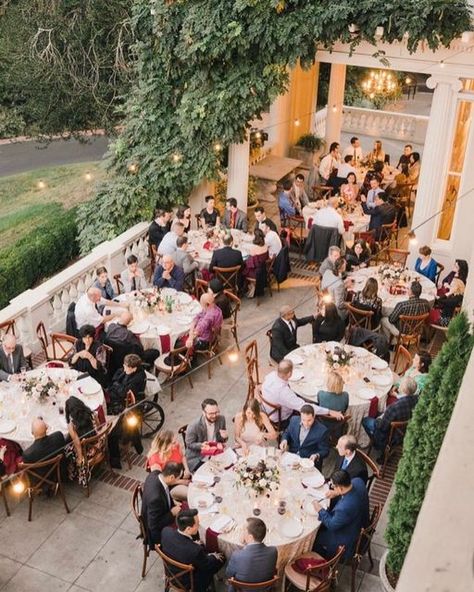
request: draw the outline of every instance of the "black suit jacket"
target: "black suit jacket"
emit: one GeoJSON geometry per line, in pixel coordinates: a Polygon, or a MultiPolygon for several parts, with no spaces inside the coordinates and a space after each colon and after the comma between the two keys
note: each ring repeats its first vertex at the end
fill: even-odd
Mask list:
{"type": "Polygon", "coordinates": [[[228,246],[225,246],[213,252],[211,262],[209,267],[209,271],[212,272],[214,267],[234,267],[240,265],[242,268],[244,264],[241,251],[228,246]]]}
{"type": "Polygon", "coordinates": [[[50,459],[62,452],[65,445],[65,439],[63,433],[59,431],[57,431],[40,439],[36,439],[32,445],[23,452],[23,461],[26,463],[34,463],[50,459]]]}
{"type": "Polygon", "coordinates": [[[173,524],[175,519],[170,509],[175,505],[170,495],[170,504],[164,488],[159,478],[160,472],[156,470],[150,472],[146,478],[143,487],[142,508],[141,513],[145,526],[147,532],[147,536],[150,548],[154,549],[155,545],[160,543],[162,531],[165,527],[173,524]]]}
{"type": "MultiPolygon", "coordinates": [[[[14,351],[12,355],[13,361],[13,366],[14,374],[19,373],[22,367],[30,368],[24,356],[23,349],[21,345],[17,344],[14,351]]],[[[2,347],[0,345],[0,381],[7,381],[12,373],[9,364],[7,355],[2,347]]]]}
{"type": "Polygon", "coordinates": [[[294,332],[291,331],[287,324],[282,318],[278,318],[274,323],[271,330],[272,332],[272,342],[271,346],[270,357],[277,362],[279,362],[291,351],[299,347],[297,340],[297,328],[312,322],[314,317],[313,316],[310,316],[299,319],[295,317],[293,321],[296,327],[294,332]]]}
{"type": "Polygon", "coordinates": [[[384,203],[374,208],[368,208],[366,204],[363,201],[362,205],[364,213],[370,215],[369,230],[375,230],[375,237],[377,241],[380,237],[380,230],[382,225],[393,223],[396,217],[396,208],[392,205],[388,203],[384,203]]]}
{"type": "MultiPolygon", "coordinates": [[[[364,481],[364,483],[367,483],[368,477],[368,473],[367,466],[363,460],[356,453],[349,465],[344,469],[350,474],[351,480],[358,477],[364,481]]],[[[345,457],[340,457],[338,463],[337,468],[342,470],[342,465],[345,457]]]]}
{"type": "Polygon", "coordinates": [[[161,226],[154,221],[153,221],[150,226],[148,231],[148,235],[149,243],[154,245],[159,246],[164,236],[170,229],[170,225],[161,226]]]}
{"type": "MultiPolygon", "coordinates": [[[[195,592],[206,592],[214,574],[219,570],[223,563],[214,556],[207,553],[202,545],[192,540],[178,531],[169,527],[163,529],[161,540],[161,545],[163,552],[171,558],[179,562],[193,565],[195,569],[193,576],[194,578],[194,588],[195,592]]],[[[183,577],[182,581],[188,590],[189,583],[183,577]]],[[[178,572],[180,569],[175,568],[178,572]]]]}

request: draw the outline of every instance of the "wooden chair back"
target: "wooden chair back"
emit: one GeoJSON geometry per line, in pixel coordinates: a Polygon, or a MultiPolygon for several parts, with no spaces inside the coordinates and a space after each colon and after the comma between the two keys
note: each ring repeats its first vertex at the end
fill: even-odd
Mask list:
{"type": "Polygon", "coordinates": [[[417,315],[400,315],[399,320],[399,334],[397,342],[397,346],[402,345],[408,347],[412,345],[419,347],[419,344],[423,329],[430,314],[428,313],[417,315]]]}
{"type": "Polygon", "coordinates": [[[406,267],[406,262],[410,252],[406,250],[389,248],[387,251],[387,257],[388,261],[392,266],[397,264],[404,268],[406,267]]]}
{"type": "Polygon", "coordinates": [[[149,553],[149,546],[145,524],[141,514],[141,509],[143,492],[141,484],[137,484],[133,492],[131,504],[132,506],[132,512],[139,526],[139,534],[137,538],[141,538],[143,546],[143,559],[141,576],[144,578],[146,574],[146,566],[149,553]]]}
{"type": "Polygon", "coordinates": [[[186,442],[186,433],[188,426],[188,424],[185,424],[178,429],[178,434],[182,437],[184,448],[185,451],[187,447],[186,442]]]}
{"type": "MultiPolygon", "coordinates": [[[[153,278],[156,266],[157,258],[157,246],[154,244],[149,242],[148,245],[148,254],[150,262],[150,276],[149,274],[150,282],[153,278]]],[[[115,275],[114,278],[117,284],[117,278],[115,275]]]]}
{"type": "Polygon", "coordinates": [[[371,230],[369,231],[354,232],[354,242],[358,240],[364,240],[371,249],[372,251],[373,249],[376,241],[375,240],[375,230],[371,230]]]}
{"type": "Polygon", "coordinates": [[[156,545],[155,548],[162,560],[164,568],[165,582],[165,590],[169,590],[175,592],[194,592],[194,586],[193,575],[194,567],[190,564],[184,564],[174,560],[165,554],[162,550],[160,545],[156,545]]]}
{"type": "Polygon", "coordinates": [[[124,291],[124,285],[121,279],[121,278],[120,274],[115,274],[113,277],[114,280],[116,284],[116,291],[119,295],[123,293],[124,291]]]}
{"type": "Polygon", "coordinates": [[[248,386],[247,401],[255,396],[255,389],[260,384],[259,373],[258,353],[258,349],[256,340],[254,340],[248,344],[245,349],[245,355],[246,369],[248,381],[248,386]]]}
{"type": "Polygon", "coordinates": [[[445,268],[445,266],[438,262],[436,262],[436,268],[437,270],[436,272],[435,283],[437,287],[439,284],[440,279],[441,275],[445,268]]]}
{"type": "Polygon", "coordinates": [[[199,300],[202,295],[208,291],[209,282],[206,281],[198,278],[196,278],[195,281],[195,295],[198,300],[199,300]]]}
{"type": "Polygon", "coordinates": [[[235,294],[238,294],[239,288],[239,277],[241,269],[240,265],[236,266],[230,267],[214,267],[213,270],[216,276],[222,283],[224,289],[229,291],[235,294]]]}
{"type": "Polygon", "coordinates": [[[108,373],[112,354],[113,354],[113,349],[110,345],[102,344],[97,350],[96,357],[103,367],[106,373],[108,373]]]}
{"type": "Polygon", "coordinates": [[[136,403],[136,398],[134,393],[132,390],[128,390],[126,395],[125,406],[127,408],[133,407],[136,403]]]}
{"type": "Polygon", "coordinates": [[[361,450],[362,449],[356,448],[356,455],[360,457],[371,471],[368,478],[366,485],[367,490],[370,491],[373,483],[376,479],[380,479],[381,475],[381,471],[377,463],[374,462],[370,456],[361,450]]]}
{"type": "Polygon", "coordinates": [[[230,305],[230,310],[231,314],[230,321],[230,325],[227,325],[231,332],[235,340],[237,349],[240,349],[238,340],[237,331],[238,326],[237,321],[238,313],[240,309],[241,305],[241,299],[232,292],[228,290],[224,290],[223,292],[227,297],[229,301],[230,305]]]}
{"type": "Polygon", "coordinates": [[[200,215],[201,214],[195,214],[196,223],[197,227],[198,230],[204,228],[203,223],[203,221],[200,215]]]}
{"type": "Polygon", "coordinates": [[[368,553],[371,569],[373,568],[373,562],[370,549],[371,542],[377,526],[381,513],[382,507],[382,503],[376,503],[372,512],[369,524],[366,528],[362,528],[356,543],[355,552],[352,558],[352,590],[355,590],[355,578],[357,569],[364,555],[368,553]]]}
{"type": "Polygon", "coordinates": [[[82,456],[88,460],[88,464],[91,469],[108,459],[108,453],[107,438],[114,425],[110,421],[100,428],[96,434],[88,437],[82,438],[81,441],[82,456]]]}
{"type": "Polygon", "coordinates": [[[412,356],[408,349],[401,345],[399,345],[397,349],[395,354],[393,368],[393,372],[399,376],[403,376],[410,367],[411,367],[413,360],[412,356]]]}
{"type": "MultiPolygon", "coordinates": [[[[272,331],[270,328],[268,331],[267,329],[266,335],[268,338],[269,339],[270,351],[271,353],[272,343],[272,331]]],[[[270,363],[274,365],[278,363],[277,362],[271,358],[271,354],[269,354],[269,357],[270,363]]]]}
{"type": "Polygon", "coordinates": [[[349,333],[352,333],[353,329],[360,328],[370,330],[371,328],[372,317],[375,315],[373,310],[368,311],[360,309],[347,302],[345,305],[348,311],[349,323],[349,333]]]}
{"type": "Polygon", "coordinates": [[[316,199],[316,201],[323,199],[327,200],[331,195],[333,190],[334,189],[330,186],[320,185],[315,185],[311,188],[313,189],[314,196],[316,199]]]}
{"type": "Polygon", "coordinates": [[[36,329],[36,333],[37,337],[41,344],[41,346],[45,355],[47,361],[49,359],[48,352],[49,339],[46,331],[44,323],[40,321],[37,326],[36,329]]]}
{"type": "Polygon", "coordinates": [[[272,288],[273,274],[273,270],[276,258],[276,256],[272,256],[274,257],[270,257],[265,261],[266,273],[267,286],[271,297],[273,296],[272,288]]]}
{"type": "Polygon", "coordinates": [[[302,253],[304,244],[306,239],[305,232],[306,231],[304,217],[300,216],[287,216],[287,222],[286,226],[290,233],[290,241],[292,241],[297,245],[300,256],[302,253]]]}
{"type": "Polygon", "coordinates": [[[271,403],[264,398],[262,391],[260,387],[255,389],[254,395],[257,400],[266,407],[265,411],[269,417],[270,421],[272,425],[279,433],[278,442],[280,438],[280,434],[282,429],[281,406],[271,403]],[[268,412],[267,410],[271,410],[268,412]]]}
{"type": "Polygon", "coordinates": [[[15,337],[15,320],[8,320],[8,321],[1,323],[0,324],[0,341],[6,334],[11,334],[15,337]]]}
{"type": "Polygon", "coordinates": [[[388,462],[393,453],[398,447],[402,445],[408,424],[408,421],[394,421],[390,423],[390,430],[388,439],[385,447],[384,454],[383,463],[381,471],[381,478],[383,479],[388,462]]]}
{"type": "Polygon", "coordinates": [[[246,592],[248,591],[259,590],[267,592],[272,592],[277,589],[276,587],[279,581],[279,578],[276,574],[272,579],[264,582],[258,583],[252,583],[244,582],[236,580],[232,577],[227,580],[227,582],[231,590],[240,590],[246,592]]]}
{"type": "Polygon", "coordinates": [[[76,342],[76,338],[64,333],[59,333],[55,332],[51,334],[51,340],[53,355],[53,359],[61,361],[67,361],[73,351],[76,342]]]}
{"type": "Polygon", "coordinates": [[[306,581],[305,592],[329,592],[332,588],[336,581],[338,572],[337,571],[338,564],[341,560],[345,550],[345,546],[339,546],[335,555],[329,560],[314,567],[310,567],[305,570],[306,576],[306,581]],[[316,577],[319,581],[315,588],[314,581],[316,577]]]}
{"type": "Polygon", "coordinates": [[[169,362],[170,372],[168,380],[170,380],[190,369],[191,350],[185,346],[184,346],[170,350],[169,355],[169,362]]]}

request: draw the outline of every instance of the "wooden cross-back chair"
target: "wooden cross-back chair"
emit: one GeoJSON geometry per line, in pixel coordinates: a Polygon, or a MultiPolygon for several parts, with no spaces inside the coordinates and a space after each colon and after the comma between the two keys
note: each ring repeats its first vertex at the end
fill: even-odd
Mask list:
{"type": "Polygon", "coordinates": [[[206,281],[199,278],[195,278],[195,286],[194,290],[197,300],[200,300],[201,296],[206,293],[207,293],[209,285],[209,282],[206,281]]]}
{"type": "Polygon", "coordinates": [[[229,301],[230,305],[231,316],[223,321],[223,328],[229,329],[235,341],[237,349],[240,350],[238,339],[237,330],[238,326],[237,321],[238,313],[240,309],[241,305],[241,299],[232,292],[228,290],[224,290],[224,293],[227,297],[229,301]]]}
{"type": "Polygon", "coordinates": [[[115,274],[113,277],[114,280],[116,284],[116,291],[118,295],[124,293],[124,285],[121,279],[121,275],[119,274],[115,274]]]}
{"type": "MultiPolygon", "coordinates": [[[[11,334],[16,337],[16,327],[15,320],[11,319],[0,324],[0,343],[6,334],[11,334]]],[[[30,348],[23,346],[23,351],[24,355],[28,362],[31,368],[33,367],[32,360],[32,352],[30,348]]]]}
{"type": "Polygon", "coordinates": [[[399,345],[395,354],[393,368],[393,372],[399,376],[403,376],[406,372],[411,366],[413,361],[412,356],[408,349],[401,345],[399,345]]]}
{"type": "Polygon", "coordinates": [[[162,373],[166,375],[165,381],[162,384],[162,386],[170,386],[170,395],[171,401],[174,401],[175,386],[176,380],[178,377],[187,373],[187,379],[191,388],[193,388],[193,384],[191,376],[188,372],[191,370],[191,348],[183,346],[162,354],[155,361],[155,368],[158,374],[162,373]]]}
{"type": "Polygon", "coordinates": [[[349,303],[346,303],[345,305],[348,311],[348,317],[349,321],[348,328],[349,337],[355,329],[360,328],[364,329],[371,330],[372,319],[374,315],[374,311],[363,310],[356,307],[349,303]]]}
{"type": "Polygon", "coordinates": [[[133,492],[131,506],[132,504],[132,512],[139,526],[139,533],[138,538],[142,538],[143,552],[143,556],[141,576],[143,579],[146,574],[147,561],[150,554],[149,544],[145,524],[141,514],[141,509],[143,493],[141,484],[137,484],[133,492]]]}
{"type": "MultiPolygon", "coordinates": [[[[382,480],[384,477],[388,462],[398,448],[402,446],[408,423],[408,421],[394,421],[390,423],[390,430],[387,442],[383,452],[383,459],[380,474],[382,480]]],[[[368,453],[370,454],[372,443],[371,444],[368,453]]]]}
{"type": "Polygon", "coordinates": [[[240,581],[237,580],[232,577],[227,580],[228,585],[230,586],[230,590],[242,591],[244,592],[257,591],[272,592],[276,590],[276,586],[279,581],[279,577],[276,575],[272,579],[264,582],[256,583],[252,583],[240,581]]]}
{"type": "Polygon", "coordinates": [[[362,449],[357,448],[355,454],[360,457],[371,471],[369,475],[366,483],[366,487],[369,492],[373,484],[376,479],[380,479],[381,475],[381,471],[379,467],[370,456],[361,450],[362,449]]]}
{"type": "Polygon", "coordinates": [[[218,355],[220,334],[220,329],[214,329],[212,333],[212,337],[208,347],[206,350],[195,350],[195,355],[202,356],[207,359],[207,363],[208,379],[210,380],[212,376],[211,371],[211,361],[217,358],[221,366],[222,364],[222,360],[220,355],[218,355]]]}
{"type": "Polygon", "coordinates": [[[326,415],[318,417],[327,428],[329,432],[329,442],[331,447],[335,447],[339,438],[347,433],[349,425],[349,423],[352,418],[350,414],[345,414],[342,420],[339,420],[331,416],[326,415]]]}
{"type": "Polygon", "coordinates": [[[394,265],[398,264],[403,268],[405,268],[407,259],[410,253],[409,251],[400,249],[396,249],[389,248],[387,251],[387,259],[390,265],[394,265]]]}
{"type": "Polygon", "coordinates": [[[341,560],[345,550],[345,546],[339,546],[337,552],[331,559],[327,560],[317,553],[313,552],[305,553],[296,559],[317,559],[322,562],[314,567],[308,567],[305,571],[305,573],[301,573],[293,568],[294,560],[289,562],[285,567],[284,578],[284,591],[288,590],[288,583],[290,583],[293,589],[295,588],[304,592],[329,592],[334,589],[338,573],[338,565],[341,560]]]}
{"type": "Polygon", "coordinates": [[[290,234],[290,240],[296,244],[300,257],[302,255],[305,242],[306,238],[306,234],[305,221],[303,216],[288,216],[286,220],[286,227],[290,234]]]}
{"type": "Polygon", "coordinates": [[[258,348],[256,340],[252,340],[245,348],[245,354],[246,369],[248,381],[248,386],[247,401],[255,396],[255,390],[260,383],[259,374],[258,348]]]}
{"type": "Polygon", "coordinates": [[[201,214],[195,214],[196,223],[197,227],[198,230],[203,228],[202,219],[200,215],[201,214]]]}
{"type": "Polygon", "coordinates": [[[193,577],[194,567],[190,564],[184,564],[174,560],[165,554],[162,550],[160,545],[156,545],[155,548],[163,562],[165,581],[165,591],[170,592],[194,592],[195,590],[193,577]]]}
{"type": "Polygon", "coordinates": [[[187,447],[186,442],[186,433],[188,426],[188,424],[185,424],[178,429],[178,435],[180,435],[182,437],[184,449],[185,451],[187,447]]]}
{"type": "Polygon", "coordinates": [[[44,323],[41,320],[36,327],[36,335],[41,345],[47,362],[55,360],[62,361],[67,361],[74,347],[77,338],[61,333],[50,333],[51,342],[48,336],[44,323]]]}
{"type": "Polygon", "coordinates": [[[312,187],[314,196],[316,199],[316,201],[323,199],[328,199],[331,195],[334,187],[322,185],[315,185],[312,187]]]}
{"type": "MultiPolygon", "coordinates": [[[[149,279],[151,283],[154,276],[156,266],[157,258],[157,246],[154,244],[149,242],[148,244],[149,250],[148,254],[150,261],[150,270],[149,279]]],[[[116,281],[117,286],[120,279],[120,275],[118,273],[114,278],[116,281]],[[117,277],[118,274],[118,279],[117,277]]],[[[122,287],[123,289],[123,284],[122,287]]]]}
{"type": "Polygon", "coordinates": [[[60,466],[61,462],[64,457],[62,452],[50,459],[34,463],[19,463],[19,469],[22,473],[22,478],[27,481],[26,490],[29,500],[28,522],[32,520],[32,511],[33,501],[36,496],[41,494],[45,489],[49,489],[55,495],[59,493],[67,513],[70,513],[67,503],[62,484],[60,466]]]}
{"type": "Polygon", "coordinates": [[[377,262],[389,262],[388,255],[388,251],[391,246],[392,240],[397,237],[397,224],[395,220],[394,222],[389,224],[385,224],[380,227],[380,231],[379,236],[377,241],[377,262]]]}
{"type": "Polygon", "coordinates": [[[441,275],[445,268],[445,266],[438,262],[436,262],[436,272],[435,283],[437,287],[439,284],[440,279],[441,275]]]}
{"type": "MultiPolygon", "coordinates": [[[[108,437],[114,425],[111,420],[101,427],[95,435],[84,438],[80,440],[83,458],[87,459],[88,467],[91,472],[97,466],[104,462],[108,462],[108,437]]],[[[90,483],[88,482],[85,491],[87,498],[90,494],[90,483]]]]}
{"type": "MultiPolygon", "coordinates": [[[[362,231],[353,233],[354,237],[354,243],[358,240],[363,240],[367,243],[373,254],[376,241],[375,240],[375,233],[374,229],[369,231],[362,231]]],[[[375,257],[371,257],[370,263],[375,262],[375,257]]]]}
{"type": "MultiPolygon", "coordinates": [[[[419,348],[421,336],[426,322],[429,317],[429,313],[425,313],[418,315],[400,315],[399,320],[399,334],[397,340],[396,351],[401,344],[408,349],[413,346],[419,348]]],[[[398,362],[395,358],[394,363],[398,362]]]]}
{"type": "Polygon", "coordinates": [[[270,422],[275,430],[277,431],[277,440],[279,444],[281,440],[282,428],[282,419],[281,414],[282,406],[268,402],[263,395],[260,385],[255,387],[253,396],[258,400],[261,405],[265,405],[270,422]]]}
{"type": "Polygon", "coordinates": [[[241,269],[240,265],[236,266],[230,267],[214,267],[213,271],[217,279],[219,279],[222,283],[224,290],[228,290],[237,295],[239,291],[239,281],[241,269]]]}
{"type": "Polygon", "coordinates": [[[370,571],[372,571],[374,564],[371,552],[371,542],[377,526],[381,514],[382,506],[381,502],[374,505],[369,524],[367,527],[361,529],[356,545],[354,554],[351,561],[352,574],[351,575],[351,592],[355,592],[356,588],[356,573],[363,557],[367,554],[370,562],[370,571]]]}
{"type": "MultiPolygon", "coordinates": [[[[272,343],[272,331],[270,328],[268,331],[267,329],[266,335],[268,338],[269,339],[270,351],[271,353],[272,343]]],[[[276,361],[272,359],[270,353],[269,354],[269,361],[270,365],[275,366],[273,365],[278,365],[276,361]]]]}

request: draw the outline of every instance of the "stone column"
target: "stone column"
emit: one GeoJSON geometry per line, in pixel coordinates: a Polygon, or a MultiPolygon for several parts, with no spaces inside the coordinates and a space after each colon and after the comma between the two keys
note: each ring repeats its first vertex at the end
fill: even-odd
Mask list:
{"type": "Polygon", "coordinates": [[[329,86],[327,111],[326,130],[325,138],[327,143],[327,149],[332,142],[340,142],[343,118],[343,111],[344,95],[346,75],[346,65],[332,63],[331,68],[329,86]]]}
{"type": "Polygon", "coordinates": [[[232,144],[229,146],[228,161],[228,174],[227,197],[233,197],[237,199],[239,209],[247,212],[248,187],[249,167],[250,163],[249,152],[250,149],[249,140],[239,144],[232,144]]]}
{"type": "MultiPolygon", "coordinates": [[[[434,247],[434,254],[438,253],[435,241],[436,229],[439,223],[439,216],[435,215],[441,208],[447,168],[452,143],[451,132],[453,128],[455,115],[457,94],[461,87],[461,83],[458,78],[441,74],[434,74],[426,82],[428,87],[434,89],[432,103],[425,141],[421,170],[413,217],[412,227],[415,231],[418,240],[416,245],[411,247],[410,261],[413,263],[417,255],[419,246],[427,244],[434,247]]],[[[449,255],[441,249],[441,259],[449,255]]]]}

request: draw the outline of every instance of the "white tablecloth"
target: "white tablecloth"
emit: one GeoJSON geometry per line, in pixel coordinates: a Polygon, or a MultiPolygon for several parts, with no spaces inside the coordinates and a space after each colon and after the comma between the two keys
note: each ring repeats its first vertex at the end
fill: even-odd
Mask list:
{"type": "MultiPolygon", "coordinates": [[[[394,167],[385,165],[383,171],[384,177],[382,182],[381,187],[385,189],[394,181],[396,176],[401,172],[394,167]]],[[[357,183],[362,184],[369,169],[369,167],[360,167],[362,166],[356,168],[357,183]]]]}
{"type": "Polygon", "coordinates": [[[57,384],[62,384],[61,392],[54,397],[47,399],[44,403],[40,403],[26,396],[21,387],[21,383],[13,382],[0,382],[0,412],[2,416],[0,423],[4,420],[13,420],[17,427],[9,433],[0,433],[0,436],[17,442],[23,448],[28,447],[34,441],[31,431],[32,420],[37,417],[43,417],[49,428],[49,433],[60,431],[67,435],[67,426],[65,414],[60,414],[60,409],[64,410],[65,402],[69,396],[74,395],[83,401],[91,410],[95,410],[100,406],[104,405],[104,395],[101,387],[95,380],[89,377],[78,381],[76,377],[80,374],[75,370],[55,368],[34,369],[27,373],[26,377],[38,376],[44,371],[57,384]],[[85,382],[93,384],[96,388],[96,393],[92,395],[86,395],[81,392],[85,382]],[[72,380],[69,384],[64,383],[66,379],[72,380]]]}
{"type": "MultiPolygon", "coordinates": [[[[213,252],[216,249],[223,248],[222,235],[225,231],[221,231],[221,235],[216,242],[214,249],[212,250],[204,249],[203,246],[208,240],[206,231],[202,230],[192,230],[188,232],[188,249],[193,255],[196,260],[199,264],[199,269],[208,269],[210,264],[213,252]]],[[[233,247],[241,251],[244,260],[250,256],[252,248],[253,234],[243,232],[232,228],[231,233],[234,239],[233,247]]]]}
{"type": "MultiPolygon", "coordinates": [[[[382,311],[383,316],[390,316],[397,303],[407,300],[408,294],[401,294],[393,295],[389,293],[388,286],[384,284],[378,272],[381,266],[371,266],[352,273],[348,276],[354,279],[354,291],[357,292],[363,289],[368,278],[371,277],[377,279],[379,286],[378,296],[382,299],[383,306],[382,311]]],[[[415,272],[409,271],[410,281],[416,280],[420,282],[422,289],[421,298],[425,298],[428,302],[433,303],[436,296],[436,286],[431,280],[415,272]]]]}
{"type": "MultiPolygon", "coordinates": [[[[208,489],[191,482],[188,491],[188,503],[191,508],[198,508],[198,498],[208,493],[224,498],[222,502],[211,507],[219,513],[209,513],[205,510],[199,510],[201,540],[205,541],[206,530],[220,514],[231,516],[237,525],[230,532],[219,535],[218,540],[219,549],[228,559],[234,550],[242,547],[241,539],[246,518],[251,517],[254,506],[258,504],[261,510],[260,518],[265,522],[267,529],[265,544],[277,546],[278,552],[277,570],[281,573],[287,563],[303,553],[311,549],[320,523],[316,515],[309,515],[305,509],[314,497],[310,497],[309,490],[303,487],[301,478],[320,473],[315,469],[308,471],[280,467],[280,484],[278,490],[270,494],[269,498],[262,496],[256,497],[244,488],[236,488],[233,468],[222,471],[216,468],[212,461],[204,464],[196,472],[196,476],[204,474],[220,475],[221,481],[208,489]],[[279,527],[286,518],[292,518],[301,521],[303,529],[299,537],[289,538],[282,535],[279,527]],[[277,506],[280,499],[287,501],[287,512],[283,517],[277,513],[277,506]]],[[[321,496],[328,488],[324,484],[317,491],[321,496]]]]}
{"type": "MultiPolygon", "coordinates": [[[[378,397],[378,408],[380,412],[384,410],[388,393],[393,385],[393,375],[388,365],[381,369],[375,369],[372,365],[383,366],[384,362],[380,358],[362,348],[344,345],[344,349],[355,352],[350,367],[338,370],[344,379],[344,390],[349,394],[349,405],[347,413],[351,415],[348,432],[357,438],[359,445],[366,446],[369,442],[365,432],[361,425],[362,419],[368,415],[370,407],[370,402],[373,397],[378,397]],[[384,384],[374,384],[374,380],[384,384]],[[364,381],[365,377],[371,382],[364,381]]],[[[342,345],[335,342],[307,345],[291,352],[286,357],[294,362],[294,375],[295,379],[302,372],[303,378],[296,380],[290,380],[290,385],[294,392],[309,402],[316,402],[318,391],[326,390],[326,379],[330,368],[326,361],[326,349],[342,345]]]]}

